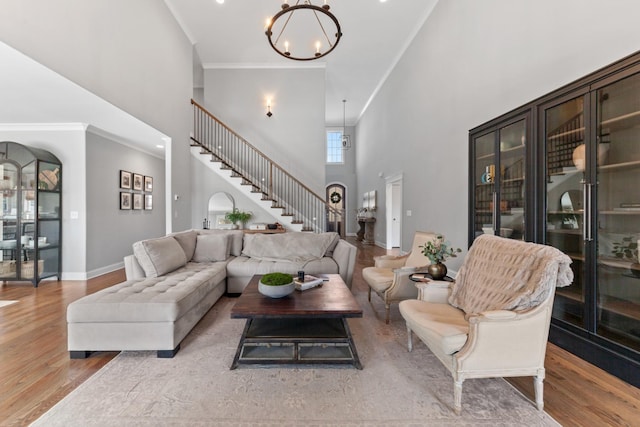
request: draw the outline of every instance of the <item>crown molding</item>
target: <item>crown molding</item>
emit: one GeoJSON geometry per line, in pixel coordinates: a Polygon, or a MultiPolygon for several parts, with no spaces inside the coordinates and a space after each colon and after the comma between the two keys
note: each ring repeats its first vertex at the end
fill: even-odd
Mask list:
{"type": "MultiPolygon", "coordinates": [[[[160,153],[144,148],[132,141],[109,132],[97,127],[93,125],[88,125],[86,130],[88,133],[92,133],[96,135],[112,141],[129,148],[149,155],[161,159],[165,160],[165,149],[160,153]]],[[[166,138],[162,138],[163,140],[166,138]]]]}
{"type": "Polygon", "coordinates": [[[308,64],[293,65],[269,63],[204,63],[202,65],[203,69],[270,69],[326,69],[326,63],[308,64]]]}
{"type": "Polygon", "coordinates": [[[82,131],[82,132],[86,131],[89,125],[84,123],[0,123],[0,130],[3,131],[82,131]]]}

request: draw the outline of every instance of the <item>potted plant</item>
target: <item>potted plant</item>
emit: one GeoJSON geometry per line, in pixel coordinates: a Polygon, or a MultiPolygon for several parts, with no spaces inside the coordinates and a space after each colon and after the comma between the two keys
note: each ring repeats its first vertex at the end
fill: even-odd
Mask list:
{"type": "Polygon", "coordinates": [[[245,212],[241,211],[237,208],[234,208],[234,210],[225,214],[225,219],[237,225],[240,225],[241,228],[244,228],[245,224],[253,215],[249,212],[245,212]]]}
{"type": "Polygon", "coordinates": [[[427,268],[428,273],[436,280],[444,278],[447,272],[447,268],[443,261],[450,257],[457,257],[457,253],[463,252],[460,248],[453,248],[449,242],[445,242],[443,235],[437,235],[435,240],[426,242],[425,245],[421,245],[423,255],[425,255],[432,262],[427,268]]]}
{"type": "Polygon", "coordinates": [[[289,295],[296,288],[291,274],[276,272],[263,275],[258,284],[258,289],[261,294],[274,298],[280,298],[289,295]]]}
{"type": "Polygon", "coordinates": [[[622,242],[613,242],[612,254],[619,259],[631,261],[631,264],[629,268],[631,273],[636,277],[640,277],[640,268],[638,246],[638,240],[633,236],[622,237],[622,242]]]}

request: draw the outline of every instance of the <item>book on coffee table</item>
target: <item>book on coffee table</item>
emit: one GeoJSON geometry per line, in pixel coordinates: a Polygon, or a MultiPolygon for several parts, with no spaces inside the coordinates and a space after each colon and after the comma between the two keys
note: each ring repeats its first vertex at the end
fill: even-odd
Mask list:
{"type": "Polygon", "coordinates": [[[322,285],[323,281],[323,278],[314,276],[312,275],[306,274],[304,278],[304,282],[301,282],[298,278],[294,278],[294,281],[296,290],[303,291],[314,287],[322,285]]]}

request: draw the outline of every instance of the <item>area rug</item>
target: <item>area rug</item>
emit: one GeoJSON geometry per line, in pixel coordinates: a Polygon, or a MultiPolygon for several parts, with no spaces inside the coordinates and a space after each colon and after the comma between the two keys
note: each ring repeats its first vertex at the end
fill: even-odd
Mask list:
{"type": "Polygon", "coordinates": [[[406,328],[396,309],[388,326],[383,322],[384,305],[377,299],[371,304],[366,301],[366,291],[358,290],[356,295],[364,311],[364,318],[349,320],[364,370],[358,370],[351,367],[288,367],[242,366],[232,372],[230,368],[245,321],[230,318],[230,310],[236,300],[223,296],[184,340],[180,352],[172,359],[158,359],[154,352],[123,352],[36,421],[33,426],[256,426],[265,427],[288,426],[559,426],[547,413],[537,411],[532,403],[502,379],[478,379],[465,381],[463,391],[463,412],[458,416],[453,411],[453,382],[449,373],[427,348],[417,339],[412,353],[406,350],[406,328]]]}
{"type": "Polygon", "coordinates": [[[10,305],[19,302],[16,300],[0,300],[0,308],[3,307],[8,306],[10,305]]]}

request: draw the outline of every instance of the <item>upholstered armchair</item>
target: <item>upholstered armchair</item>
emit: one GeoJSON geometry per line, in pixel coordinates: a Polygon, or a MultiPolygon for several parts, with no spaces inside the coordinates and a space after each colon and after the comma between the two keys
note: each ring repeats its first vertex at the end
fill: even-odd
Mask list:
{"type": "Polygon", "coordinates": [[[407,299],[416,299],[418,292],[416,286],[409,278],[410,274],[420,271],[430,264],[429,259],[422,254],[420,246],[424,245],[427,241],[432,241],[436,239],[437,233],[417,231],[415,233],[411,251],[403,256],[386,255],[374,257],[374,266],[364,268],[362,272],[363,278],[368,285],[368,300],[371,301],[372,290],[382,298],[385,304],[385,323],[389,323],[390,304],[407,299]]]}
{"type": "Polygon", "coordinates": [[[418,284],[420,288],[418,299],[402,301],[399,307],[407,326],[409,351],[412,351],[412,332],[419,337],[452,374],[454,382],[454,410],[460,414],[462,385],[465,379],[495,377],[534,376],[535,402],[539,410],[543,410],[543,380],[545,375],[544,362],[554,296],[556,287],[568,286],[573,280],[569,257],[553,247],[502,238],[490,235],[480,235],[475,241],[464,260],[454,283],[438,281],[418,284]]]}

